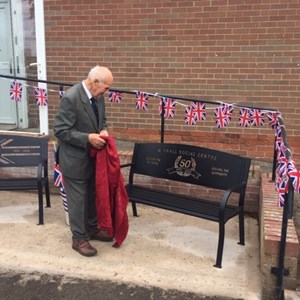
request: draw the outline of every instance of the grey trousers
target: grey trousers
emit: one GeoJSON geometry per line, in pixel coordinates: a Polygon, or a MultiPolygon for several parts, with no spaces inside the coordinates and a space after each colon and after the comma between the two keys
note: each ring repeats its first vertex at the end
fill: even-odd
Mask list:
{"type": "Polygon", "coordinates": [[[87,180],[83,180],[75,179],[64,176],[64,183],[66,191],[67,200],[69,217],[70,227],[72,234],[72,239],[80,239],[89,240],[89,236],[88,231],[93,231],[97,230],[97,220],[96,203],[95,180],[95,176],[93,176],[87,180]]]}

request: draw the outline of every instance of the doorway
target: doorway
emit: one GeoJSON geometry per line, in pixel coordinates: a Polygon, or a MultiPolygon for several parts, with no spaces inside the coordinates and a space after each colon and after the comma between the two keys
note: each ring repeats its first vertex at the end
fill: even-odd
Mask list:
{"type": "MultiPolygon", "coordinates": [[[[30,35],[32,40],[32,32],[24,34],[27,29],[24,27],[31,28],[34,32],[34,25],[32,29],[30,18],[33,19],[33,25],[34,23],[34,17],[30,12],[30,8],[33,4],[33,0],[20,1],[22,0],[0,0],[0,74],[6,76],[27,77],[27,70],[25,62],[25,52],[28,52],[28,47],[31,48],[35,45],[35,35],[33,35],[33,43],[25,37],[30,35]]],[[[19,128],[28,128],[28,116],[27,93],[26,82],[22,82],[23,86],[21,101],[10,100],[10,89],[13,79],[9,79],[0,77],[0,130],[11,130],[19,128]]],[[[34,50],[34,57],[35,55],[35,48],[34,50]]]]}

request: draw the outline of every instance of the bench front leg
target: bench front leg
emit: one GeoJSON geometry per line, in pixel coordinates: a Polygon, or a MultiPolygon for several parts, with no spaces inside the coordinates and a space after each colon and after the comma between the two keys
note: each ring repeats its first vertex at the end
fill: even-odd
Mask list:
{"type": "Polygon", "coordinates": [[[245,245],[245,241],[244,224],[244,201],[245,195],[246,185],[244,185],[243,189],[240,194],[239,201],[240,210],[239,213],[239,221],[240,239],[239,244],[241,245],[245,245]]]}
{"type": "Polygon", "coordinates": [[[136,202],[131,200],[132,206],[133,216],[138,217],[137,211],[136,202]]]}
{"type": "Polygon", "coordinates": [[[239,214],[239,236],[240,240],[238,244],[243,245],[245,245],[245,240],[244,235],[245,237],[244,230],[244,212],[242,209],[239,214]]]}
{"type": "Polygon", "coordinates": [[[51,207],[50,202],[50,191],[49,187],[48,170],[48,162],[47,159],[44,163],[43,170],[44,168],[44,176],[43,180],[45,188],[46,200],[46,207],[51,207]]]}
{"type": "Polygon", "coordinates": [[[46,201],[46,207],[51,207],[50,200],[50,193],[49,184],[48,179],[45,185],[45,189],[46,201]]]}
{"type": "Polygon", "coordinates": [[[39,182],[38,185],[38,198],[39,214],[39,221],[38,225],[42,225],[44,224],[43,213],[43,187],[41,182],[39,182]]]}
{"type": "Polygon", "coordinates": [[[225,229],[225,224],[220,219],[219,224],[219,234],[218,247],[217,251],[216,264],[213,266],[217,268],[222,268],[222,258],[224,245],[225,229]]]}

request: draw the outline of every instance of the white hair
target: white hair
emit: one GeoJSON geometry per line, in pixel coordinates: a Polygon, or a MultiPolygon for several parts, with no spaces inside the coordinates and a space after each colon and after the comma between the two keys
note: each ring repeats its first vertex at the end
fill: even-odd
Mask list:
{"type": "Polygon", "coordinates": [[[92,81],[96,79],[100,81],[101,83],[105,83],[106,79],[110,77],[113,77],[111,72],[108,68],[101,66],[98,65],[96,66],[90,70],[89,75],[88,73],[88,78],[92,81]]]}

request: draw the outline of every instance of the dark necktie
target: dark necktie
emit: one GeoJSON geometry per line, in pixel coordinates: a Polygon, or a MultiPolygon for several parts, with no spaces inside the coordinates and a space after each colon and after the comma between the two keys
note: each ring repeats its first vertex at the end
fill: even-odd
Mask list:
{"type": "Polygon", "coordinates": [[[99,113],[97,105],[96,100],[95,98],[91,98],[91,104],[95,114],[97,122],[97,126],[99,126],[99,113]]]}

